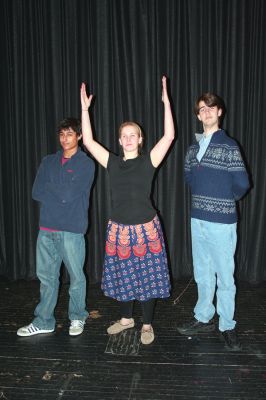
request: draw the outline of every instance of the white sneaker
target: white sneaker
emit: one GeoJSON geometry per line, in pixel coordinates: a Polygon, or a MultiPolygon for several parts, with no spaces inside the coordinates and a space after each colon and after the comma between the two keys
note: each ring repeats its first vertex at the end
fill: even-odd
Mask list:
{"type": "Polygon", "coordinates": [[[84,329],[85,321],[79,320],[72,320],[69,329],[69,335],[74,336],[80,335],[83,331],[84,329]]]}
{"type": "Polygon", "coordinates": [[[35,326],[32,323],[28,325],[20,328],[18,329],[17,334],[18,336],[22,336],[24,337],[36,335],[41,334],[50,333],[54,331],[54,329],[41,329],[35,326]]]}

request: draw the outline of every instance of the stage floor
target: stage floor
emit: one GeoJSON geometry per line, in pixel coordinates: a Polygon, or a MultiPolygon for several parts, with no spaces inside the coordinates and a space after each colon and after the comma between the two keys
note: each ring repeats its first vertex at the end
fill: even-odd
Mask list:
{"type": "Polygon", "coordinates": [[[153,324],[156,338],[153,344],[144,347],[140,342],[141,312],[137,303],[134,312],[136,327],[111,337],[105,332],[110,322],[119,319],[119,308],[115,302],[102,295],[99,285],[91,285],[88,289],[88,308],[91,313],[82,335],[78,337],[69,337],[68,332],[69,321],[67,317],[68,285],[62,285],[56,310],[57,326],[55,333],[24,338],[15,335],[18,328],[31,322],[33,311],[39,297],[39,285],[37,281],[28,282],[24,281],[10,282],[2,279],[0,285],[0,399],[9,400],[59,400],[86,400],[145,400],[200,399],[261,400],[266,398],[266,283],[255,287],[245,284],[238,285],[236,318],[238,322],[238,329],[243,348],[241,352],[227,352],[217,332],[189,337],[181,336],[177,331],[176,327],[191,318],[191,314],[196,298],[196,287],[194,282],[176,282],[170,300],[158,300],[153,324]],[[174,300],[179,297],[175,305],[174,300]]]}

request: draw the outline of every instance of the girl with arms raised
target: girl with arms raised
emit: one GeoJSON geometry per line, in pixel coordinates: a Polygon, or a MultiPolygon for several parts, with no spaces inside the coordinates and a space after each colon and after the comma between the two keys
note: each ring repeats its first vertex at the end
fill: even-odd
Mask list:
{"type": "Polygon", "coordinates": [[[156,299],[169,297],[170,284],[166,253],[163,235],[159,219],[150,199],[152,181],[156,170],[164,158],[174,139],[174,126],[170,103],[168,98],[166,77],[162,77],[162,99],[164,106],[164,134],[147,155],[141,154],[143,135],[141,128],[137,123],[129,121],[122,124],[119,129],[119,143],[122,149],[123,155],[117,156],[107,150],[94,140],[88,111],[93,95],[87,96],[85,83],[81,84],[82,129],[84,145],[94,157],[108,172],[110,180],[111,196],[111,213],[107,228],[104,265],[103,269],[102,288],[105,295],[120,301],[121,319],[107,329],[108,334],[116,334],[126,329],[134,327],[134,320],[132,316],[134,299],[141,302],[143,323],[141,334],[141,343],[150,344],[154,339],[154,332],[152,326],[153,311],[156,299]]]}

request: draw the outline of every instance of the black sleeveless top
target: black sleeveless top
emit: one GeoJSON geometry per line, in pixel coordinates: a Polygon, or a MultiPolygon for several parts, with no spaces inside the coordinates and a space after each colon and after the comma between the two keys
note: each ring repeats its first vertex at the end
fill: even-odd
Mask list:
{"type": "Polygon", "coordinates": [[[156,214],[156,212],[152,205],[150,200],[152,180],[156,169],[151,162],[150,155],[139,155],[138,157],[124,161],[122,157],[109,153],[109,158],[107,168],[110,177],[111,199],[111,212],[110,219],[115,222],[130,225],[142,224],[151,221],[156,214]]]}

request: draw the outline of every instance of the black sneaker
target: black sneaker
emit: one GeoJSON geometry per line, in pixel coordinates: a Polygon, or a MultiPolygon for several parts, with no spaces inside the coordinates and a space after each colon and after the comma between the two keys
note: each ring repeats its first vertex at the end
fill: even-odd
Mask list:
{"type": "Polygon", "coordinates": [[[194,318],[194,319],[186,323],[180,327],[177,327],[177,329],[180,334],[187,335],[191,335],[199,333],[202,333],[211,332],[215,330],[215,325],[212,319],[210,322],[204,323],[199,321],[194,318]]]}
{"type": "Polygon", "coordinates": [[[238,339],[237,336],[235,329],[231,329],[233,330],[227,330],[223,332],[221,332],[222,339],[224,340],[226,349],[232,351],[240,351],[242,348],[241,344],[238,339]]]}

